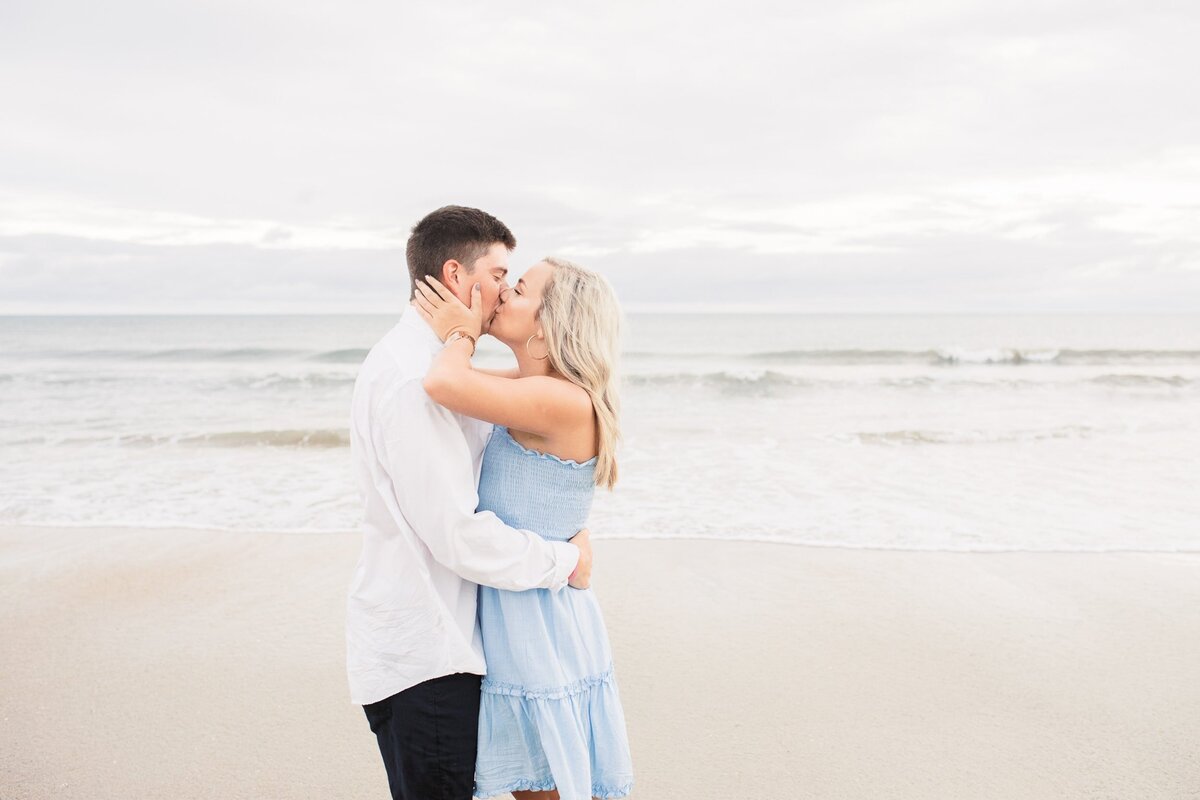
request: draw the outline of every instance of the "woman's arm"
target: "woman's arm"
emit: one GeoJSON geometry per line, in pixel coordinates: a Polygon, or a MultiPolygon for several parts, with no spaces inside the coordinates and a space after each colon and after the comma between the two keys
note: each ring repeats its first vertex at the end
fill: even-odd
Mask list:
{"type": "Polygon", "coordinates": [[[509,369],[498,370],[474,368],[477,372],[498,377],[513,379],[520,377],[519,369],[514,367],[509,369]]]}
{"type": "MultiPolygon", "coordinates": [[[[470,361],[474,348],[473,340],[460,338],[447,345],[435,358],[423,382],[425,391],[435,402],[453,411],[486,421],[543,436],[552,436],[566,427],[589,423],[593,412],[590,398],[583,389],[565,380],[543,376],[519,377],[514,369],[512,377],[487,373],[473,368],[470,361]]],[[[478,284],[473,288],[470,308],[434,279],[429,278],[429,286],[418,284],[418,295],[413,305],[431,325],[438,337],[444,341],[453,331],[461,331],[477,338],[481,328],[481,303],[478,284]]]]}
{"type": "Polygon", "coordinates": [[[435,358],[423,382],[424,389],[435,402],[458,413],[518,430],[549,437],[565,427],[586,423],[592,414],[591,400],[583,389],[567,381],[546,376],[504,377],[474,369],[469,361],[473,347],[468,339],[458,339],[445,347],[435,358]]]}

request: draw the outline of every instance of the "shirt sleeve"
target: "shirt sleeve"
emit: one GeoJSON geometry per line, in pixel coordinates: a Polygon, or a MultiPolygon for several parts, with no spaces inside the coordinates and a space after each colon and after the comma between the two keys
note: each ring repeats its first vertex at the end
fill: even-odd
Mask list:
{"type": "Polygon", "coordinates": [[[562,589],[578,563],[579,549],[568,543],[547,541],[533,532],[511,528],[490,511],[476,512],[478,502],[473,461],[464,432],[450,411],[430,400],[419,380],[411,380],[374,408],[376,449],[382,459],[402,515],[437,561],[467,580],[505,590],[519,591],[536,588],[562,589]]]}

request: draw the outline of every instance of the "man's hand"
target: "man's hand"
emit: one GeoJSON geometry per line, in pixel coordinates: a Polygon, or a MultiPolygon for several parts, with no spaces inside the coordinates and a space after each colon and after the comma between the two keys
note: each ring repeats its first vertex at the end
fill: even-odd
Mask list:
{"type": "Polygon", "coordinates": [[[587,589],[590,585],[590,576],[592,568],[592,548],[590,542],[590,532],[585,528],[578,532],[569,542],[577,547],[580,552],[579,560],[576,569],[572,574],[569,580],[569,586],[578,589],[587,589]]]}

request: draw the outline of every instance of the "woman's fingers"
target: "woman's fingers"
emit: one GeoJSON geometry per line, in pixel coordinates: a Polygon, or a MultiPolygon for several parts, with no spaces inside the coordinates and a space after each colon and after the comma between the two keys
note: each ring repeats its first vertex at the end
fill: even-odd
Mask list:
{"type": "Polygon", "coordinates": [[[423,298],[427,302],[435,309],[443,304],[444,300],[432,289],[419,281],[414,285],[418,293],[417,297],[423,298]]]}
{"type": "Polygon", "coordinates": [[[447,302],[457,298],[442,284],[437,279],[432,276],[426,276],[426,280],[439,296],[443,300],[447,302]]]}
{"type": "Polygon", "coordinates": [[[414,297],[414,303],[417,305],[418,309],[427,315],[432,316],[437,309],[431,302],[422,295],[419,294],[414,297]]]}
{"type": "Polygon", "coordinates": [[[413,301],[441,338],[457,327],[467,331],[473,331],[473,336],[478,336],[482,326],[482,309],[481,288],[479,284],[473,285],[470,298],[470,306],[463,303],[443,285],[432,277],[416,281],[413,301]]]}

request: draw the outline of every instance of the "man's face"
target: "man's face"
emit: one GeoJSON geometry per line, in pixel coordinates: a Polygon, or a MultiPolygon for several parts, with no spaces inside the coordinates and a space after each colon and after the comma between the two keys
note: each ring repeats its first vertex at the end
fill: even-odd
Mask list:
{"type": "Polygon", "coordinates": [[[483,306],[483,319],[482,332],[487,333],[489,329],[502,293],[508,289],[507,277],[508,271],[508,251],[504,244],[498,242],[492,244],[484,255],[475,261],[473,273],[460,272],[457,285],[452,287],[454,294],[465,304],[470,305],[472,287],[477,281],[481,287],[481,298],[483,306]]]}

